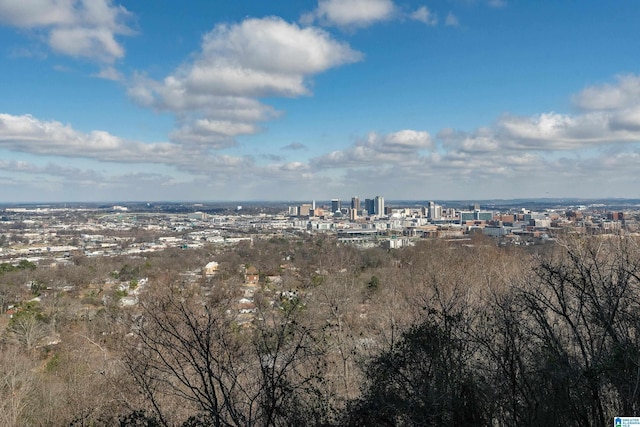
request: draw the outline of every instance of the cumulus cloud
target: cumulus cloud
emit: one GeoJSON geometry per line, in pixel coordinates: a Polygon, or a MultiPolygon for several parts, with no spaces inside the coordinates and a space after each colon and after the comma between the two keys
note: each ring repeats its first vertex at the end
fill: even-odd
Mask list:
{"type": "Polygon", "coordinates": [[[50,46],[56,51],[63,54],[75,57],[80,57],[93,58],[105,62],[112,62],[116,59],[124,56],[124,49],[115,39],[114,35],[109,29],[103,28],[93,28],[76,27],[72,28],[56,28],[50,31],[49,42],[50,46]]]}
{"type": "MultiPolygon", "coordinates": [[[[255,160],[250,156],[237,156],[214,154],[204,147],[187,144],[165,143],[145,143],[123,139],[103,131],[80,132],[67,125],[54,121],[42,121],[28,115],[20,116],[0,114],[0,150],[4,150],[41,156],[51,156],[67,158],[70,164],[60,168],[52,165],[44,167],[22,162],[0,161],[0,171],[11,171],[34,176],[44,175],[55,176],[73,183],[80,179],[84,182],[95,182],[110,188],[140,185],[153,193],[151,184],[140,183],[140,179],[118,182],[113,174],[101,173],[91,174],[89,170],[71,167],[72,162],[87,159],[104,163],[129,164],[134,165],[138,173],[145,173],[141,169],[155,170],[160,164],[176,170],[171,175],[185,177],[190,181],[198,177],[229,186],[243,180],[268,180],[269,171],[274,172],[274,177],[290,175],[295,168],[288,164],[273,168],[269,166],[257,166],[255,160]]],[[[230,133],[239,132],[237,128],[227,127],[223,124],[215,124],[218,128],[230,133]]],[[[162,180],[163,184],[177,189],[174,178],[162,180]]],[[[185,197],[185,193],[176,192],[176,196],[185,197]]],[[[159,185],[154,173],[154,185],[159,185]]],[[[143,190],[140,197],[145,196],[143,190]]]]}
{"type": "Polygon", "coordinates": [[[26,0],[22,1],[2,0],[0,3],[0,20],[5,23],[25,28],[31,28],[40,26],[63,25],[68,25],[73,24],[76,20],[77,13],[72,2],[68,1],[44,0],[26,0]]]}
{"type": "Polygon", "coordinates": [[[632,107],[623,109],[612,114],[609,124],[610,128],[613,130],[638,132],[640,131],[640,105],[632,107]]]}
{"type": "Polygon", "coordinates": [[[494,132],[487,128],[481,128],[472,133],[468,133],[448,128],[446,128],[437,133],[437,138],[444,142],[444,147],[448,149],[457,149],[463,152],[472,153],[480,153],[493,152],[497,151],[501,148],[500,143],[496,138],[494,132]]]}
{"type": "Polygon", "coordinates": [[[389,163],[412,162],[416,160],[422,150],[432,149],[433,145],[432,139],[428,132],[411,130],[403,130],[396,132],[382,135],[372,132],[365,138],[357,141],[350,147],[344,150],[333,151],[325,155],[311,160],[311,163],[321,168],[369,166],[375,164],[380,165],[389,163]]]}
{"type": "Polygon", "coordinates": [[[460,24],[458,18],[451,12],[449,12],[445,19],[445,25],[447,26],[458,27],[460,24]]]}
{"type": "Polygon", "coordinates": [[[369,134],[366,144],[371,147],[376,147],[380,152],[393,153],[409,153],[432,147],[432,142],[431,137],[428,132],[411,130],[402,130],[397,132],[384,135],[378,135],[374,133],[369,134]]]}
{"type": "Polygon", "coordinates": [[[217,149],[224,148],[235,145],[235,137],[239,135],[249,135],[257,132],[257,127],[250,123],[246,123],[205,119],[198,119],[174,131],[169,135],[172,141],[183,143],[194,143],[200,145],[205,145],[209,148],[217,149]]]}
{"type": "Polygon", "coordinates": [[[200,52],[192,62],[185,64],[161,82],[140,81],[130,89],[136,99],[146,99],[147,103],[154,100],[158,105],[173,106],[195,104],[202,104],[207,99],[198,99],[197,95],[207,97],[234,97],[297,96],[310,94],[306,79],[313,75],[343,64],[359,61],[362,55],[343,43],[337,41],[324,31],[316,28],[303,28],[274,17],[260,19],[248,19],[235,25],[221,24],[204,36],[200,52]],[[170,98],[193,97],[197,98],[191,102],[181,99],[175,100],[170,98]]]}
{"type": "Polygon", "coordinates": [[[430,26],[438,25],[438,17],[426,6],[421,6],[409,13],[405,8],[399,7],[391,0],[320,0],[316,9],[311,12],[302,15],[300,22],[306,25],[317,23],[324,26],[333,26],[348,29],[367,27],[379,22],[395,19],[408,19],[421,22],[430,26]]]}
{"type": "Polygon", "coordinates": [[[365,27],[384,20],[390,19],[396,11],[396,7],[392,0],[319,0],[317,8],[313,11],[300,17],[303,24],[310,24],[314,22],[318,22],[323,25],[343,27],[365,27]]]}
{"type": "Polygon", "coordinates": [[[472,132],[462,132],[449,129],[444,129],[437,134],[446,148],[474,153],[485,152],[533,150],[538,151],[562,151],[577,150],[619,143],[631,143],[640,141],[640,111],[631,111],[627,114],[604,112],[592,112],[580,115],[572,115],[552,113],[544,113],[528,117],[506,115],[497,120],[493,126],[480,128],[472,132]]]}
{"type": "Polygon", "coordinates": [[[636,76],[618,77],[614,83],[588,88],[574,98],[589,103],[589,110],[571,114],[548,112],[529,116],[503,115],[491,124],[468,132],[444,127],[433,138],[424,136],[418,139],[418,131],[403,131],[385,135],[373,133],[344,149],[331,152],[310,160],[310,164],[315,173],[337,175],[340,182],[367,182],[362,188],[378,188],[382,191],[392,191],[395,197],[415,197],[415,189],[429,189],[433,197],[450,198],[467,197],[470,186],[484,193],[483,197],[496,197],[491,188],[499,188],[502,197],[542,197],[548,195],[546,188],[555,196],[593,196],[597,194],[628,197],[636,192],[633,178],[640,163],[640,97],[626,96],[636,88],[636,76]],[[503,192],[506,181],[513,190],[510,195],[503,192]],[[585,189],[584,194],[576,191],[580,188],[585,189]]]}
{"type": "Polygon", "coordinates": [[[557,150],[567,150],[583,148],[595,145],[608,144],[613,142],[638,140],[640,133],[613,130],[610,125],[611,116],[601,113],[591,113],[583,115],[569,115],[550,113],[544,113],[531,117],[520,117],[508,116],[501,119],[497,124],[498,136],[506,142],[505,147],[520,149],[557,150]]]}
{"type": "Polygon", "coordinates": [[[422,22],[427,25],[437,25],[438,21],[437,16],[433,13],[425,6],[422,6],[410,14],[410,18],[414,20],[422,22]]]}
{"type": "Polygon", "coordinates": [[[91,59],[106,63],[113,63],[116,59],[123,58],[125,51],[121,44],[116,40],[116,36],[129,35],[133,34],[132,30],[126,23],[130,14],[124,7],[113,4],[112,0],[0,0],[0,23],[26,29],[43,29],[47,35],[47,42],[54,51],[66,55],[91,59]]]}
{"type": "Polygon", "coordinates": [[[107,80],[117,81],[121,81],[125,78],[120,72],[113,67],[109,66],[102,69],[97,73],[91,76],[107,80]]]}
{"type": "Polygon", "coordinates": [[[640,76],[632,74],[618,76],[615,83],[610,83],[587,87],[573,98],[574,104],[579,108],[585,110],[617,110],[640,105],[640,76]]]}
{"type": "Polygon", "coordinates": [[[266,105],[255,99],[246,97],[217,95],[188,90],[183,81],[173,76],[169,76],[160,82],[150,79],[143,75],[137,74],[133,78],[127,92],[130,97],[140,106],[152,108],[161,111],[167,111],[182,115],[193,112],[201,112],[204,116],[222,120],[245,121],[262,121],[277,117],[280,113],[270,106],[266,105]]]}
{"type": "Polygon", "coordinates": [[[237,24],[219,24],[209,33],[204,36],[200,52],[160,82],[141,75],[136,75],[128,88],[129,96],[140,105],[171,112],[191,120],[171,135],[174,141],[206,144],[210,143],[212,148],[219,148],[230,144],[220,144],[221,135],[232,139],[237,135],[254,133],[257,129],[253,123],[275,117],[279,114],[271,107],[260,102],[257,98],[269,96],[297,97],[310,94],[309,80],[312,76],[337,66],[361,60],[362,54],[352,49],[346,44],[336,40],[323,30],[311,27],[303,28],[273,16],[261,19],[247,19],[237,24]]]}
{"type": "Polygon", "coordinates": [[[0,147],[8,150],[43,155],[53,155],[67,157],[79,157],[112,162],[137,163],[173,163],[189,154],[182,148],[172,143],[159,143],[147,144],[123,139],[102,131],[93,131],[89,133],[78,132],[68,125],[55,121],[41,121],[30,115],[17,116],[6,114],[0,114],[0,147]]]}

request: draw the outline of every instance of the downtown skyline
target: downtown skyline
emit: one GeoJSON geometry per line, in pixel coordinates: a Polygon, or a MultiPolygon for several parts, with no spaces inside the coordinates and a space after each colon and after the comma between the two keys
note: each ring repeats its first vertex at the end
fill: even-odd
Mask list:
{"type": "Polygon", "coordinates": [[[149,2],[94,0],[0,0],[0,188],[0,203],[17,202],[207,200],[263,200],[348,199],[355,194],[385,194],[397,199],[471,200],[502,198],[640,198],[635,176],[640,168],[640,37],[640,5],[626,0],[613,7],[605,1],[579,2],[340,0],[261,2],[149,2]]]}

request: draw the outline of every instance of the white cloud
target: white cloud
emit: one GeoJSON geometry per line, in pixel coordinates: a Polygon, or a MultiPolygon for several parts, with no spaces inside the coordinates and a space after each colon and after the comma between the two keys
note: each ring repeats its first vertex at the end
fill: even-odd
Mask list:
{"type": "Polygon", "coordinates": [[[167,111],[182,115],[192,112],[198,112],[207,117],[222,120],[253,122],[262,121],[278,117],[279,113],[273,107],[266,105],[255,99],[247,97],[229,96],[201,93],[187,89],[183,81],[173,76],[166,77],[161,83],[141,75],[135,75],[127,91],[128,95],[138,104],[142,106],[162,111],[167,111]]]}
{"type": "Polygon", "coordinates": [[[309,165],[301,162],[291,162],[284,164],[282,167],[283,170],[292,171],[306,171],[310,169],[309,165]]]}
{"type": "Polygon", "coordinates": [[[19,1],[11,0],[2,0],[0,3],[0,21],[9,24],[25,28],[30,28],[42,26],[61,25],[70,25],[76,22],[76,12],[72,1],[64,0],[23,0],[19,1]]]}
{"type": "Polygon", "coordinates": [[[124,56],[124,50],[120,44],[115,41],[114,35],[109,29],[101,28],[70,27],[72,28],[55,28],[51,30],[49,38],[49,45],[55,50],[63,54],[75,57],[80,57],[93,58],[103,62],[113,62],[113,60],[124,56]]]}
{"type": "Polygon", "coordinates": [[[9,25],[27,29],[44,29],[47,34],[47,42],[54,51],[66,55],[91,59],[106,63],[111,63],[124,56],[124,49],[115,37],[119,35],[130,35],[134,32],[125,23],[130,14],[124,7],[115,5],[110,0],[0,0],[0,22],[9,25]]]}
{"type": "Polygon", "coordinates": [[[338,65],[359,60],[361,56],[347,45],[336,41],[328,33],[313,27],[302,28],[295,24],[288,23],[277,17],[261,19],[248,19],[237,25],[219,25],[204,37],[201,57],[197,64],[225,66],[229,63],[243,69],[256,70],[275,75],[281,74],[302,76],[317,73],[338,65]],[[218,63],[219,57],[225,58],[218,63]]]}
{"type": "Polygon", "coordinates": [[[258,101],[258,97],[273,96],[293,97],[310,94],[309,77],[337,66],[361,60],[362,54],[350,48],[347,44],[336,41],[325,31],[313,27],[303,28],[274,17],[259,19],[248,19],[238,24],[220,24],[204,36],[201,50],[191,61],[184,64],[160,82],[141,75],[135,76],[129,87],[128,92],[132,99],[141,105],[175,113],[187,121],[172,136],[173,140],[208,143],[211,137],[212,148],[219,148],[217,140],[221,134],[231,137],[242,134],[254,133],[257,127],[252,123],[277,117],[278,113],[273,108],[258,101]],[[233,128],[241,131],[221,131],[220,126],[223,122],[227,129],[233,128]]]}
{"type": "Polygon", "coordinates": [[[112,135],[103,131],[93,131],[89,133],[78,132],[68,125],[55,121],[41,121],[29,115],[17,116],[6,114],[0,114],[0,148],[39,155],[51,155],[67,157],[86,158],[110,162],[139,163],[163,163],[174,164],[182,159],[187,162],[189,153],[177,144],[159,143],[148,144],[126,140],[112,135]]]}
{"type": "Polygon", "coordinates": [[[560,151],[577,150],[612,144],[640,142],[640,114],[625,116],[612,114],[608,112],[593,112],[582,115],[571,115],[552,113],[544,113],[529,117],[522,117],[506,115],[502,117],[491,127],[480,128],[470,133],[453,131],[446,128],[438,134],[447,148],[469,152],[486,152],[530,150],[539,151],[560,151]]]}
{"type": "Polygon", "coordinates": [[[377,147],[381,152],[401,153],[414,152],[421,149],[432,148],[432,141],[428,132],[411,130],[402,130],[397,132],[388,134],[383,136],[379,136],[373,133],[369,135],[369,137],[367,141],[368,145],[377,147]]]}
{"type": "Polygon", "coordinates": [[[181,84],[186,91],[221,96],[257,97],[262,96],[297,96],[309,94],[305,79],[310,76],[336,66],[360,60],[361,54],[353,50],[347,45],[334,40],[328,33],[316,28],[301,28],[297,25],[288,23],[279,18],[272,17],[261,19],[248,19],[237,25],[220,24],[204,37],[201,53],[193,63],[185,65],[171,78],[176,79],[169,84],[181,84]]]}
{"type": "Polygon", "coordinates": [[[437,25],[438,21],[437,15],[433,14],[426,6],[422,6],[410,14],[410,18],[424,23],[428,25],[437,25]]]}
{"type": "MultiPolygon", "coordinates": [[[[33,175],[66,176],[73,181],[73,173],[85,177],[87,182],[92,177],[98,181],[101,175],[90,175],[86,169],[72,169],[71,163],[77,161],[96,161],[104,163],[106,168],[112,168],[106,164],[135,164],[136,170],[147,169],[154,171],[161,165],[167,166],[173,169],[172,175],[184,176],[191,180],[195,177],[203,177],[227,185],[245,179],[267,179],[267,167],[258,167],[250,156],[213,155],[207,148],[192,144],[156,143],[143,143],[124,139],[102,131],[80,132],[67,125],[54,121],[42,121],[28,115],[16,116],[0,113],[0,149],[20,153],[26,153],[42,157],[49,156],[68,158],[70,164],[61,169],[56,169],[50,166],[41,167],[19,162],[0,161],[0,170],[11,170],[33,175]]],[[[232,134],[249,130],[240,128],[223,123],[210,123],[205,125],[214,126],[217,131],[232,134]]],[[[273,170],[280,170],[279,174],[301,169],[290,164],[273,170]]],[[[118,184],[110,178],[108,185],[112,186],[118,184]]],[[[217,144],[223,144],[225,140],[221,137],[217,144]]]]}
{"type": "MultiPolygon", "coordinates": [[[[379,192],[392,192],[396,198],[416,197],[416,191],[429,191],[430,197],[451,198],[469,198],[469,187],[480,197],[531,197],[560,196],[591,197],[598,195],[609,197],[632,197],[638,193],[635,176],[640,164],[640,99],[625,95],[635,90],[635,76],[625,76],[614,83],[584,90],[580,95],[588,94],[591,110],[576,114],[543,113],[530,116],[502,115],[492,124],[468,132],[447,128],[440,130],[433,141],[429,138],[414,139],[409,131],[383,135],[373,133],[344,149],[334,151],[309,160],[316,177],[326,174],[335,178],[337,182],[365,183],[360,188],[377,188],[379,192]],[[612,93],[613,101],[606,95],[612,93]],[[508,193],[505,184],[512,190],[508,193]]],[[[351,192],[358,192],[357,183],[351,192]]],[[[339,191],[337,184],[332,191],[339,191]]]]}
{"type": "Polygon", "coordinates": [[[640,76],[632,74],[618,76],[616,79],[618,81],[614,84],[606,84],[588,87],[572,98],[574,102],[579,108],[585,110],[616,110],[636,106],[640,106],[640,76]]]}
{"type": "Polygon", "coordinates": [[[444,142],[446,148],[456,148],[465,153],[473,153],[494,152],[500,150],[500,141],[497,140],[491,130],[485,128],[481,128],[470,134],[463,132],[459,132],[449,128],[441,130],[438,134],[437,137],[444,142]]]}
{"type": "Polygon", "coordinates": [[[458,18],[451,12],[449,12],[445,19],[445,25],[448,26],[458,27],[460,24],[458,18]]]}
{"type": "Polygon", "coordinates": [[[97,73],[91,76],[94,77],[101,78],[103,79],[115,81],[121,81],[125,78],[124,77],[119,71],[114,68],[109,66],[102,69],[97,73]]]}
{"type": "Polygon", "coordinates": [[[248,135],[256,133],[258,130],[256,126],[250,123],[246,123],[205,119],[199,119],[176,130],[170,134],[170,140],[182,143],[193,143],[205,145],[209,148],[213,148],[217,149],[235,145],[235,137],[239,135],[248,135]]]}
{"type": "Polygon", "coordinates": [[[611,119],[609,125],[612,130],[625,130],[635,132],[640,132],[640,105],[629,108],[623,109],[612,114],[611,119]]]}
{"type": "Polygon", "coordinates": [[[317,8],[313,12],[303,15],[300,21],[306,24],[318,22],[324,25],[336,26],[345,28],[350,27],[365,27],[381,21],[390,19],[396,12],[396,7],[392,0],[319,0],[317,8]]]}
{"type": "Polygon", "coordinates": [[[365,138],[357,141],[350,147],[344,150],[334,151],[320,157],[311,160],[312,165],[322,168],[335,168],[379,165],[415,162],[420,157],[420,151],[433,148],[433,141],[428,132],[411,130],[402,130],[397,132],[382,135],[372,132],[365,138]]]}
{"type": "Polygon", "coordinates": [[[447,147],[468,152],[511,150],[565,151],[587,149],[593,147],[621,145],[640,142],[640,77],[633,75],[618,76],[616,83],[588,87],[572,98],[574,103],[585,111],[580,114],[543,113],[527,117],[505,115],[497,120],[493,126],[478,129],[470,133],[443,130],[438,135],[447,147]]]}

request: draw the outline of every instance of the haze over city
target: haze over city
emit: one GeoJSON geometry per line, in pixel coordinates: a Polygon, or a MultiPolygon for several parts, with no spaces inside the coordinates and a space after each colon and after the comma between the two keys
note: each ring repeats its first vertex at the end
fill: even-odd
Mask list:
{"type": "Polygon", "coordinates": [[[131,200],[312,200],[383,194],[390,199],[472,200],[502,198],[607,197],[640,198],[635,176],[640,164],[640,26],[640,5],[636,2],[517,2],[497,0],[336,0],[261,2],[57,0],[0,0],[0,203],[131,200]]]}

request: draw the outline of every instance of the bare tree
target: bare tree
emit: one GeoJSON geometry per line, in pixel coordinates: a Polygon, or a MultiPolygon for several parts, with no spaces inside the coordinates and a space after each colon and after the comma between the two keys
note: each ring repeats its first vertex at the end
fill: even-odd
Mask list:
{"type": "Polygon", "coordinates": [[[239,325],[231,303],[233,293],[216,288],[208,298],[201,294],[198,287],[169,284],[165,292],[143,302],[143,314],[134,325],[134,338],[126,354],[125,364],[163,426],[180,419],[202,412],[214,426],[269,426],[285,424],[292,415],[291,408],[304,408],[302,396],[315,396],[313,385],[318,372],[308,366],[314,352],[314,338],[310,330],[298,322],[299,308],[270,309],[268,304],[264,304],[254,326],[246,328],[239,325]],[[166,409],[182,401],[183,413],[171,414],[166,409]]]}
{"type": "Polygon", "coordinates": [[[0,351],[0,425],[11,427],[22,425],[25,419],[28,406],[32,403],[31,399],[36,382],[36,378],[34,372],[35,364],[30,359],[13,347],[5,348],[0,351]]]}
{"type": "Polygon", "coordinates": [[[548,253],[537,259],[531,274],[508,289],[494,293],[487,303],[472,338],[479,343],[483,371],[492,385],[497,417],[503,425],[530,425],[535,426],[558,425],[591,426],[603,425],[616,414],[635,414],[640,407],[640,344],[636,332],[640,326],[640,254],[636,240],[617,236],[606,238],[598,237],[563,241],[548,253]]]}
{"type": "Polygon", "coordinates": [[[18,313],[11,321],[8,329],[19,343],[28,351],[34,349],[48,334],[49,330],[48,326],[33,313],[18,313]]]}
{"type": "Polygon", "coordinates": [[[534,336],[546,343],[547,357],[553,358],[561,368],[560,374],[575,372],[579,380],[572,386],[579,394],[572,403],[578,416],[593,425],[601,425],[615,413],[636,413],[640,408],[640,344],[636,332],[640,324],[640,252],[636,240],[616,236],[604,239],[599,237],[569,242],[563,245],[563,251],[548,259],[542,259],[536,271],[539,281],[523,292],[525,306],[530,311],[537,327],[534,336]],[[615,404],[611,405],[612,389],[616,391],[615,404]]]}

